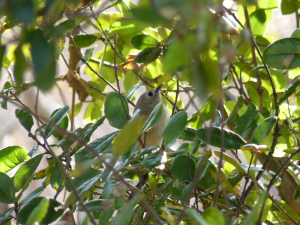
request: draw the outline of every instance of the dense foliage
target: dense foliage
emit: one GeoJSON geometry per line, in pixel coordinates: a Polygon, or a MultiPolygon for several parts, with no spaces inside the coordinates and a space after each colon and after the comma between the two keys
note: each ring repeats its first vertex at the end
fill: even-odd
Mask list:
{"type": "MultiPolygon", "coordinates": [[[[75,224],[76,212],[82,212],[86,217],[76,224],[203,224],[297,224],[300,220],[299,185],[300,119],[300,76],[300,35],[298,10],[300,6],[298,0],[283,0],[279,6],[277,0],[235,0],[232,8],[226,8],[221,0],[206,1],[202,0],[141,0],[136,4],[127,0],[1,0],[0,5],[0,59],[1,79],[8,80],[1,89],[0,98],[2,109],[6,109],[13,105],[18,107],[13,116],[28,132],[28,139],[34,140],[36,144],[31,150],[21,147],[22,143],[13,143],[0,150],[0,202],[8,205],[6,211],[0,214],[0,224],[32,224],[36,223],[75,224]],[[163,146],[145,146],[140,150],[138,136],[152,128],[162,116],[162,104],[156,107],[144,125],[139,122],[137,114],[130,116],[136,99],[136,91],[143,85],[148,89],[158,87],[163,81],[162,98],[172,116],[163,132],[163,146]],[[38,109],[40,91],[49,92],[62,82],[67,82],[73,91],[73,104],[55,110],[49,119],[41,116],[38,109]],[[272,11],[279,7],[283,15],[295,13],[298,27],[290,38],[279,40],[264,35],[268,24],[273,18],[272,11]],[[36,89],[36,107],[29,108],[18,97],[29,89],[36,89]],[[91,135],[98,129],[106,130],[104,123],[106,119],[116,131],[91,141],[91,135]],[[83,110],[86,126],[74,130],[74,118],[83,110]],[[68,65],[68,75],[58,74],[58,63],[68,65]],[[53,196],[41,197],[48,186],[55,190],[53,196]],[[29,189],[33,180],[40,180],[42,185],[34,190],[29,189]],[[269,190],[274,186],[278,188],[279,196],[273,197],[269,190]],[[48,159],[44,169],[37,169],[42,159],[48,159]],[[63,200],[57,198],[62,191],[66,192],[63,200]],[[13,177],[6,174],[16,167],[13,177]],[[69,57],[63,55],[68,51],[69,57]]],[[[61,95],[68,95],[67,89],[61,95]]]]}

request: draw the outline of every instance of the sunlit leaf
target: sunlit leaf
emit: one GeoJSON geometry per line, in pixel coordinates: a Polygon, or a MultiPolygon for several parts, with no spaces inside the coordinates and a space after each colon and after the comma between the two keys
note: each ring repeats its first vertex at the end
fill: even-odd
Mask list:
{"type": "Polygon", "coordinates": [[[25,184],[28,180],[33,174],[37,168],[43,156],[43,154],[40,154],[29,160],[21,166],[15,174],[14,179],[14,186],[16,191],[19,191],[25,184]]]}
{"type": "Polygon", "coordinates": [[[15,167],[19,164],[31,158],[27,155],[28,151],[28,150],[23,147],[17,146],[10,146],[0,150],[0,172],[5,173],[9,171],[15,167]]]}
{"type": "Polygon", "coordinates": [[[151,47],[155,47],[158,43],[158,42],[154,37],[147,35],[139,35],[132,37],[130,41],[134,48],[141,50],[145,48],[151,47]]]}

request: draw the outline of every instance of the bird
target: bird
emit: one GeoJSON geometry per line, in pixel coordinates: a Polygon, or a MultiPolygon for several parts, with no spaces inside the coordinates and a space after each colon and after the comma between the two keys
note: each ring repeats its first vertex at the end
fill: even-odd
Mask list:
{"type": "MultiPolygon", "coordinates": [[[[160,90],[164,83],[162,83],[157,87],[143,93],[139,98],[134,109],[134,112],[139,109],[139,113],[143,123],[145,123],[156,105],[162,102],[160,90]]],[[[145,139],[145,134],[141,135],[141,139],[145,146],[151,146],[156,145],[160,146],[162,143],[162,136],[163,130],[167,123],[170,117],[169,111],[168,110],[164,104],[163,106],[163,110],[162,115],[159,121],[149,130],[148,131],[145,139]]],[[[142,147],[140,143],[139,149],[143,148],[142,147]]]]}

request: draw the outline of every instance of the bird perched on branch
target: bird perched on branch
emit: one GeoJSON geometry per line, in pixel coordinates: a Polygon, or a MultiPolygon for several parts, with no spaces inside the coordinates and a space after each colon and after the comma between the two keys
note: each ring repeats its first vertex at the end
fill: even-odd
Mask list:
{"type": "MultiPolygon", "coordinates": [[[[144,123],[145,123],[148,118],[155,107],[158,103],[162,102],[160,91],[160,90],[163,85],[163,82],[159,87],[151,89],[152,90],[147,91],[140,96],[138,100],[134,109],[135,112],[138,108],[140,111],[139,113],[144,123]]],[[[156,125],[149,130],[148,131],[146,135],[146,137],[144,133],[141,137],[143,143],[147,146],[159,145],[159,147],[162,143],[162,136],[163,130],[166,124],[170,117],[169,111],[167,109],[163,104],[163,110],[162,115],[160,119],[156,125]]],[[[141,149],[142,146],[138,147],[141,149]]]]}

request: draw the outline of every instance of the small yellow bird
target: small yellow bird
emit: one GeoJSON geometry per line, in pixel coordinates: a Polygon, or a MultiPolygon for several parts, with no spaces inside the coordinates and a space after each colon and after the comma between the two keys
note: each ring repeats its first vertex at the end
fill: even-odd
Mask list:
{"type": "MultiPolygon", "coordinates": [[[[160,91],[160,90],[163,85],[163,83],[158,87],[145,92],[139,98],[134,109],[134,113],[138,108],[140,111],[139,113],[142,119],[143,123],[145,123],[148,118],[155,107],[158,103],[162,102],[160,91]]],[[[140,137],[146,146],[161,145],[162,143],[162,136],[163,130],[168,121],[170,117],[170,116],[169,112],[165,106],[164,104],[163,106],[163,110],[162,115],[158,123],[148,131],[146,135],[146,140],[144,134],[140,137]]],[[[140,144],[139,149],[141,149],[141,145],[140,144]]]]}

